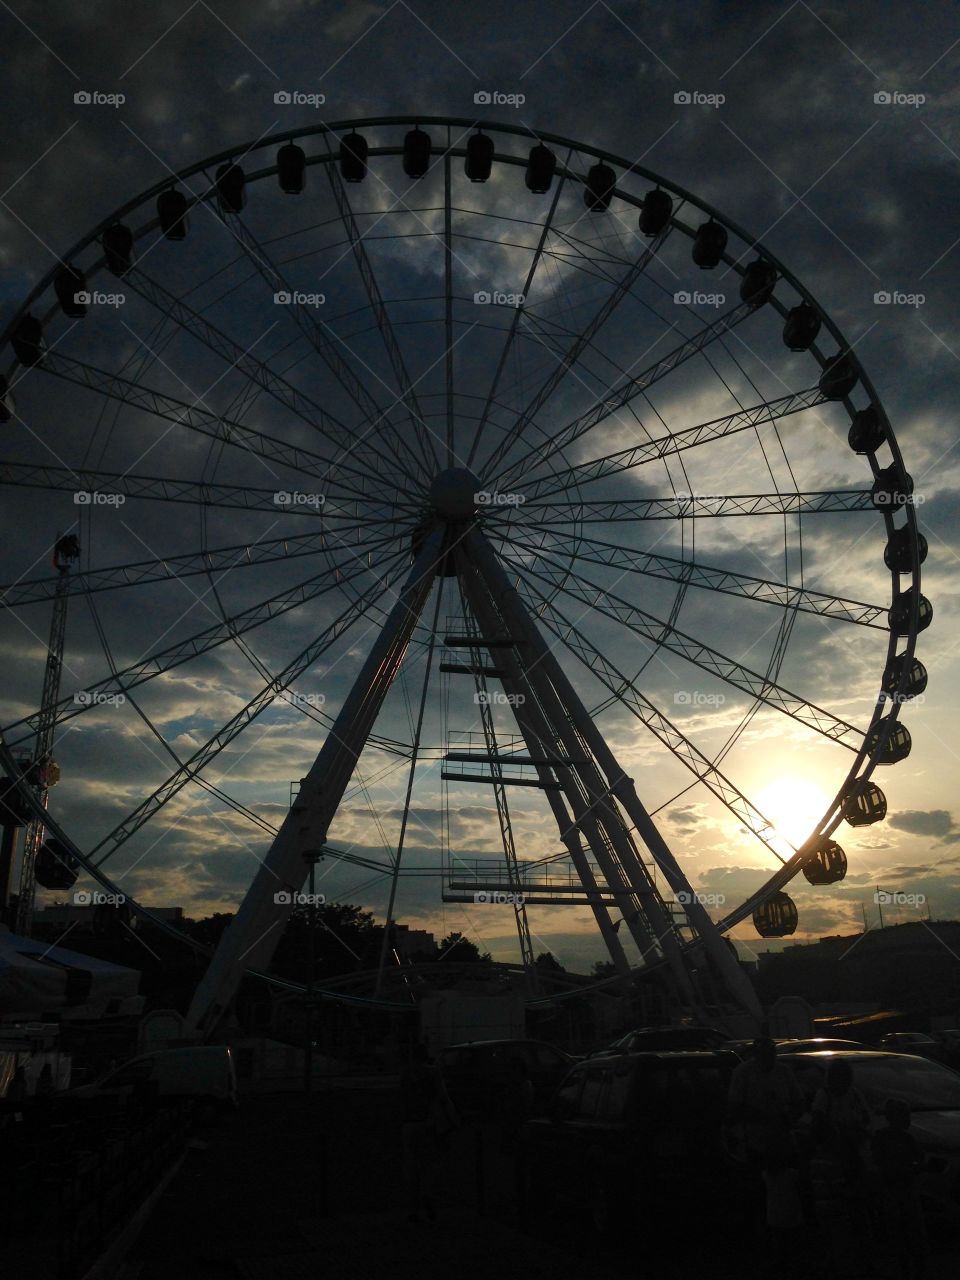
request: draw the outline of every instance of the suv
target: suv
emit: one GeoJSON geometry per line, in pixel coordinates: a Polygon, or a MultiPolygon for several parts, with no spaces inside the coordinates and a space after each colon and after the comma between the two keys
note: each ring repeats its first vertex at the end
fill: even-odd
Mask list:
{"type": "Polygon", "coordinates": [[[162,1098],[175,1097],[193,1100],[199,1110],[210,1114],[219,1110],[232,1110],[237,1108],[237,1083],[232,1053],[229,1047],[198,1045],[161,1050],[140,1056],[108,1072],[93,1083],[72,1090],[68,1096],[78,1099],[114,1098],[122,1102],[129,1099],[140,1089],[149,1088],[162,1098]]]}
{"type": "Polygon", "coordinates": [[[707,1208],[718,1181],[728,1183],[732,1174],[724,1153],[722,1129],[730,1076],[740,1059],[732,1052],[715,1050],[622,1054],[592,1057],[573,1068],[556,1093],[544,1118],[528,1121],[521,1132],[521,1151],[528,1178],[526,1191],[534,1209],[548,1205],[580,1214],[585,1191],[589,1198],[586,1206],[595,1230],[604,1235],[617,1226],[635,1232],[637,1207],[660,1196],[700,1197],[707,1208]]]}
{"type": "Polygon", "coordinates": [[[827,1067],[836,1057],[848,1060],[852,1069],[854,1085],[860,1090],[872,1112],[871,1131],[883,1127],[883,1106],[888,1099],[895,1098],[907,1102],[911,1112],[910,1132],[921,1148],[926,1158],[919,1180],[920,1199],[928,1214],[953,1218],[960,1216],[960,1074],[928,1059],[903,1053],[861,1050],[852,1052],[822,1052],[789,1054],[781,1059],[795,1074],[802,1093],[808,1105],[825,1081],[827,1067]]]}
{"type": "Polygon", "coordinates": [[[543,1102],[550,1096],[576,1061],[574,1057],[546,1042],[535,1040],[504,1040],[470,1042],[446,1047],[438,1053],[437,1060],[452,1101],[462,1115],[487,1111],[497,1106],[501,1095],[513,1080],[516,1060],[523,1062],[537,1102],[543,1102]]]}
{"type": "Polygon", "coordinates": [[[673,1027],[672,1026],[642,1028],[631,1031],[608,1047],[598,1051],[593,1056],[597,1056],[628,1052],[714,1050],[725,1046],[728,1038],[726,1033],[711,1027],[689,1026],[673,1027]]]}

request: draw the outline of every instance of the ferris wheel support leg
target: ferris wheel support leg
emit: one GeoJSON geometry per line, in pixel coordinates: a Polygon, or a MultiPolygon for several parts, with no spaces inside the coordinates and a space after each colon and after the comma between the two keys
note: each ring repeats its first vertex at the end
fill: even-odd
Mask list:
{"type": "MultiPolygon", "coordinates": [[[[624,901],[620,909],[641,955],[648,956],[653,942],[666,956],[682,1001],[693,1008],[697,1003],[694,988],[681,957],[672,926],[616,811],[606,798],[604,783],[591,761],[575,766],[558,764],[553,768],[574,813],[573,827],[560,826],[561,839],[578,830],[585,836],[609,885],[628,889],[640,909],[631,911],[624,901]]],[[[533,755],[554,753],[558,741],[572,761],[583,753],[563,708],[548,685],[537,679],[536,663],[523,665],[510,653],[496,658],[505,668],[504,684],[509,692],[523,694],[524,701],[515,703],[514,712],[522,732],[532,726],[533,755]]],[[[489,630],[496,630],[495,606],[489,582],[470,560],[470,539],[464,553],[458,552],[458,563],[467,594],[478,618],[489,630]]],[[[626,959],[604,908],[607,928],[600,926],[615,964],[626,959]]],[[[580,859],[573,859],[585,889],[597,884],[577,840],[580,859]]],[[[508,631],[517,625],[500,611],[508,631]]]]}
{"type": "Polygon", "coordinates": [[[299,795],[284,820],[237,913],[225,932],[193,998],[186,1020],[191,1031],[210,1034],[232,1001],[244,970],[267,968],[308,874],[307,854],[321,852],[331,823],[386,696],[400,666],[435,579],[443,538],[439,527],[428,536],[391,611],[301,787],[299,795]]]}
{"type": "Polygon", "coordinates": [[[582,703],[558,660],[543,640],[528,614],[520,598],[486,540],[474,531],[468,540],[468,549],[494,593],[499,608],[535,656],[536,670],[552,684],[574,726],[589,746],[606,777],[611,795],[622,805],[675,894],[682,893],[686,913],[731,998],[759,1024],[762,1017],[762,1008],[752,985],[703,906],[694,895],[684,873],[638,797],[632,780],[627,777],[582,703]]]}

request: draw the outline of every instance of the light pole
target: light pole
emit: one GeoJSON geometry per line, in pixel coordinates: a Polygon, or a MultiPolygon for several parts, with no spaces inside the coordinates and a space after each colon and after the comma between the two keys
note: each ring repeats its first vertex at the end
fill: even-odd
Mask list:
{"type": "Polygon", "coordinates": [[[313,1027],[313,1006],[315,963],[316,904],[315,877],[316,864],[324,856],[322,850],[311,849],[304,852],[303,856],[308,865],[308,969],[306,985],[306,1037],[304,1061],[304,1092],[308,1094],[312,1091],[313,1027]]]}

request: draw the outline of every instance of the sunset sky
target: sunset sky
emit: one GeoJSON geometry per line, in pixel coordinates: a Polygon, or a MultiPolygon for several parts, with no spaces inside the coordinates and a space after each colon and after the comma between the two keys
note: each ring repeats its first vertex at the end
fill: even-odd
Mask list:
{"type": "MultiPolygon", "coordinates": [[[[0,321],[4,326],[59,255],[137,193],[208,156],[320,123],[421,112],[538,129],[637,162],[702,199],[751,233],[797,276],[855,347],[894,425],[930,549],[922,580],[935,617],[916,649],[930,675],[926,695],[901,713],[914,741],[909,759],[874,774],[890,805],[885,823],[835,833],[850,862],[842,884],[819,889],[794,881],[802,941],[876,925],[875,885],[918,903],[885,910],[885,922],[960,914],[957,608],[960,439],[956,423],[960,257],[959,19],[952,5],[927,3],[922,26],[908,8],[886,4],[448,4],[158,1],[129,28],[124,3],[61,7],[23,0],[1,11],[8,143],[0,165],[0,321]]],[[[195,784],[183,789],[107,863],[119,883],[147,905],[180,905],[192,916],[236,908],[299,779],[311,764],[407,571],[409,542],[380,538],[372,512],[335,549],[72,599],[61,693],[71,695],[154,652],[341,563],[350,582],[145,686],[134,704],[98,706],[63,725],[56,752],[64,774],[50,808],[83,848],[94,846],[338,616],[359,589],[375,608],[292,684],[309,711],[279,700],[204,775],[263,821],[259,827],[195,784]]],[[[887,607],[883,520],[872,510],[803,516],[640,520],[583,526],[584,541],[531,528],[536,496],[488,525],[534,603],[553,571],[571,567],[585,595],[559,594],[544,620],[575,625],[796,844],[823,812],[852,760],[852,752],[752,698],[612,620],[610,605],[632,606],[762,674],[784,619],[780,608],[587,561],[601,541],[887,607]]],[[[736,274],[693,267],[687,239],[677,233],[505,459],[510,492],[600,456],[817,384],[814,358],[785,351],[776,314],[764,308],[623,412],[609,414],[563,453],[552,452],[551,435],[739,301],[736,274]]],[[[3,460],[314,494],[323,482],[153,417],[34,369],[16,390],[16,416],[3,427],[3,460]]],[[[3,584],[49,578],[53,536],[78,532],[84,571],[314,533],[317,511],[245,511],[130,498],[124,505],[78,505],[70,491],[4,488],[3,584]]],[[[440,784],[441,749],[482,726],[465,676],[431,684],[395,916],[414,927],[462,931],[500,960],[518,956],[509,908],[441,903],[441,861],[497,857],[501,842],[489,787],[440,784]]],[[[487,184],[471,185],[453,164],[453,265],[457,461],[463,463],[514,312],[474,295],[521,293],[550,198],[526,191],[522,168],[500,163],[487,184]]],[[[372,157],[366,182],[348,193],[430,432],[444,435],[443,164],[412,185],[395,157],[372,157]]],[[[580,189],[569,183],[558,202],[548,253],[526,300],[528,323],[504,369],[478,460],[490,453],[645,246],[631,206],[585,215],[580,189]]],[[[776,859],[566,650],[561,660],[690,879],[722,916],[772,874],[776,859]]],[[[582,488],[585,500],[869,489],[870,466],[847,448],[844,407],[830,403],[582,488]]],[[[246,379],[104,272],[90,286],[126,299],[98,302],[78,326],[56,317],[46,333],[56,357],[113,371],[308,451],[311,435],[267,396],[245,400],[246,379]]],[[[357,411],[211,210],[196,209],[183,245],[148,237],[137,248],[143,271],[352,430],[357,411]]],[[[305,307],[382,400],[396,383],[322,166],[314,165],[303,196],[282,195],[272,177],[250,184],[244,221],[296,290],[325,300],[305,307]]],[[[777,683],[855,728],[869,723],[886,654],[886,629],[797,613],[777,683]]],[[[321,869],[324,892],[384,914],[390,878],[375,869],[395,851],[408,775],[404,758],[371,746],[329,836],[360,862],[321,869]]],[[[6,610],[0,622],[0,723],[7,727],[38,708],[50,599],[6,610]]],[[[580,970],[605,954],[588,909],[531,908],[533,946],[580,970]]],[[[423,678],[434,596],[377,726],[381,740],[410,742],[423,678]]],[[[521,859],[558,853],[557,827],[541,793],[516,787],[508,794],[521,859]]],[[[383,482],[413,522],[423,497],[394,473],[383,482]]],[[[745,957],[766,946],[747,920],[732,934],[745,957]]],[[[439,606],[439,633],[459,608],[449,582],[439,606]]],[[[498,730],[516,733],[508,707],[497,707],[498,730]]],[[[273,164],[274,146],[243,167],[273,164]]],[[[371,143],[403,136],[370,127],[371,143]]]]}

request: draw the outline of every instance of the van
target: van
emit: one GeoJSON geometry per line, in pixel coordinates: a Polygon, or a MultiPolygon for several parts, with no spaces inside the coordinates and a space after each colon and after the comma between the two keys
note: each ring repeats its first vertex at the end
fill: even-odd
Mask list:
{"type": "Polygon", "coordinates": [[[192,1046],[160,1050],[137,1057],[110,1071],[93,1083],[72,1091],[71,1096],[79,1098],[130,1097],[140,1086],[155,1087],[158,1096],[193,1099],[206,1108],[233,1109],[237,1106],[236,1074],[231,1048],[222,1046],[192,1046]]]}

